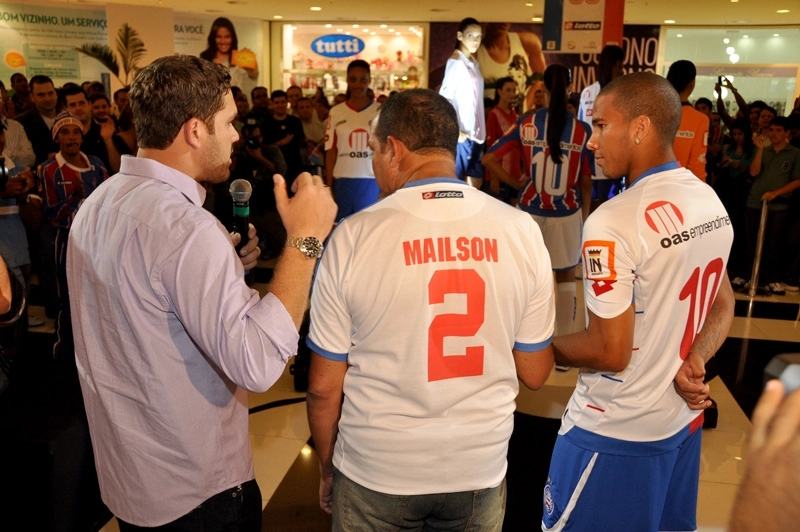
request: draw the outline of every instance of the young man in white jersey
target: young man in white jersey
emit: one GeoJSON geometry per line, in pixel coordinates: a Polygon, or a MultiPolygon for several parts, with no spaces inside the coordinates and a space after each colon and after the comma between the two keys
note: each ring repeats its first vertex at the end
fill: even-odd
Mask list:
{"type": "Polygon", "coordinates": [[[618,78],[602,89],[594,105],[593,134],[588,144],[608,178],[629,177],[630,189],[602,205],[587,219],[583,236],[584,290],[589,322],[586,331],[555,339],[556,363],[583,368],[563,419],[544,490],[543,531],[571,530],[695,531],[702,410],[710,406],[708,386],[703,384],[705,363],[725,340],[733,315],[733,294],[725,270],[733,235],[729,218],[713,190],[677,164],[671,147],[682,115],[679,96],[665,79],[650,73],[637,73],[618,78]]]}
{"type": "Polygon", "coordinates": [[[309,344],[313,351],[308,396],[309,423],[321,466],[320,506],[333,516],[333,530],[501,530],[504,515],[506,458],[519,379],[533,390],[543,385],[552,367],[551,339],[554,327],[554,304],[549,257],[539,229],[529,215],[497,201],[456,178],[455,159],[459,128],[454,108],[436,92],[418,89],[401,92],[388,99],[372,122],[370,139],[375,177],[387,197],[340,222],[329,241],[316,275],[312,296],[309,344]],[[503,224],[486,224],[501,218],[503,224]]]}

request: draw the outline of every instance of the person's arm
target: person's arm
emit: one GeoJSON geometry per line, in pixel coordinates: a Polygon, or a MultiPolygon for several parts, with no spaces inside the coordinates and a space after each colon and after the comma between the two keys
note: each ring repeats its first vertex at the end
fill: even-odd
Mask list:
{"type": "Polygon", "coordinates": [[[312,352],[309,374],[309,385],[307,395],[307,415],[313,441],[319,459],[320,475],[319,500],[321,509],[328,514],[332,514],[332,505],[333,457],[335,444],[338,433],[338,423],[341,413],[341,407],[343,395],[343,383],[348,363],[335,361],[325,358],[316,352],[312,352]]]}
{"type": "Polygon", "coordinates": [[[13,294],[8,270],[6,264],[1,255],[0,256],[0,314],[4,314],[10,311],[11,307],[13,294]]]}
{"type": "Polygon", "coordinates": [[[547,64],[542,49],[541,41],[537,35],[531,32],[519,32],[518,34],[523,48],[527,54],[532,73],[542,73],[545,71],[547,64]]]}
{"type": "Polygon", "coordinates": [[[587,173],[582,173],[579,177],[580,181],[579,182],[581,198],[581,208],[583,221],[585,222],[589,215],[591,210],[592,189],[593,191],[591,172],[587,173]]]}
{"type": "Polygon", "coordinates": [[[676,391],[687,403],[690,409],[701,410],[710,407],[712,403],[708,400],[709,388],[704,382],[705,374],[705,365],[715,354],[725,340],[732,323],[734,313],[735,297],[727,273],[724,273],[717,295],[709,311],[702,328],[696,336],[684,361],[674,379],[674,386],[676,391]]]}
{"type": "MultiPolygon", "coordinates": [[[[274,175],[276,205],[286,231],[287,237],[315,237],[323,242],[332,229],[337,210],[329,188],[325,188],[321,178],[304,172],[297,177],[294,183],[295,195],[290,199],[287,192],[284,178],[278,174],[274,175]]],[[[270,286],[270,290],[282,303],[299,329],[308,306],[312,278],[317,261],[306,257],[301,251],[293,247],[286,247],[276,264],[270,286]]]]}
{"type": "Polygon", "coordinates": [[[764,145],[764,141],[762,135],[755,135],[753,138],[754,145],[756,149],[755,154],[750,164],[749,170],[750,176],[754,178],[761,174],[761,167],[764,145]]]}
{"type": "Polygon", "coordinates": [[[707,144],[709,128],[709,121],[706,117],[700,128],[695,131],[695,135],[692,142],[687,168],[696,176],[706,182],[706,160],[707,144]]]}
{"type": "Polygon", "coordinates": [[[585,331],[563,336],[554,337],[553,344],[556,364],[574,367],[588,368],[598,371],[606,371],[621,372],[626,368],[632,355],[635,314],[633,304],[628,309],[617,316],[609,319],[602,318],[589,311],[589,326],[585,331]]]}
{"type": "Polygon", "coordinates": [[[497,156],[493,153],[487,153],[482,158],[482,165],[491,172],[492,179],[498,180],[511,186],[516,189],[520,187],[520,183],[504,169],[497,156]]]}
{"type": "Polygon", "coordinates": [[[111,174],[115,174],[120,171],[121,157],[114,143],[113,139],[116,129],[113,120],[109,119],[100,124],[100,134],[106,148],[110,166],[109,170],[111,174]]]}
{"type": "Polygon", "coordinates": [[[717,112],[720,116],[722,123],[724,123],[726,127],[730,129],[733,120],[729,113],[728,113],[723,100],[721,90],[721,84],[715,84],[715,88],[717,95],[716,104],[717,112]]]}
{"type": "Polygon", "coordinates": [[[770,202],[776,198],[785,194],[788,194],[799,188],[800,188],[800,180],[794,179],[785,185],[777,189],[770,191],[768,191],[763,194],[761,199],[770,202]]]}
{"type": "Polygon", "coordinates": [[[333,186],[334,178],[334,173],[333,173],[336,161],[338,157],[338,151],[336,147],[332,147],[325,151],[325,170],[326,186],[331,187],[333,186]]]}
{"type": "Polygon", "coordinates": [[[800,423],[800,389],[786,396],[783,384],[778,379],[767,382],[764,392],[754,410],[748,448],[745,473],[737,494],[730,520],[730,532],[795,531],[800,521],[800,423]]]}
{"type": "Polygon", "coordinates": [[[541,350],[531,352],[521,351],[517,349],[513,349],[513,354],[518,377],[530,390],[537,390],[543,386],[549,376],[554,364],[554,355],[552,345],[548,345],[547,347],[541,350]]]}

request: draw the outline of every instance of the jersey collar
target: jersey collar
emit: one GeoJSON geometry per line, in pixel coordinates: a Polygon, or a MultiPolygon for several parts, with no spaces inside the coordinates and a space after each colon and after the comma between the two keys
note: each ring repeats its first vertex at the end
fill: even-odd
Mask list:
{"type": "Polygon", "coordinates": [[[641,174],[629,187],[633,187],[643,179],[651,175],[665,171],[672,170],[680,168],[680,164],[676,161],[672,161],[651,168],[641,174]]]}
{"type": "Polygon", "coordinates": [[[466,185],[465,182],[455,178],[429,178],[410,182],[405,184],[402,188],[407,188],[426,185],[438,183],[445,183],[461,185],[466,185]]]}

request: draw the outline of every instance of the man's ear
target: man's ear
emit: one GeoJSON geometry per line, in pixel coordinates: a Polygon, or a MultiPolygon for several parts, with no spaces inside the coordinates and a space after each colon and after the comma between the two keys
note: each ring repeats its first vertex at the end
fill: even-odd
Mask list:
{"type": "Polygon", "coordinates": [[[653,133],[653,128],[650,116],[642,115],[635,118],[632,122],[632,135],[641,142],[645,140],[649,135],[653,133]]]}
{"type": "Polygon", "coordinates": [[[386,146],[390,153],[390,165],[395,168],[398,167],[403,158],[408,151],[406,146],[401,142],[392,136],[387,136],[386,146]]]}
{"type": "Polygon", "coordinates": [[[207,129],[204,123],[197,118],[191,118],[182,126],[181,133],[183,135],[185,143],[191,147],[197,149],[199,148],[202,141],[208,133],[207,129]]]}

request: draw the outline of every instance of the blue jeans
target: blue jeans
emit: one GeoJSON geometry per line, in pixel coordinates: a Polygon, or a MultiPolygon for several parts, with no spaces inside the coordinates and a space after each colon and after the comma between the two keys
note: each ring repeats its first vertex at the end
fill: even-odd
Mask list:
{"type": "Polygon", "coordinates": [[[333,531],[360,532],[375,532],[404,530],[415,531],[445,531],[482,532],[501,531],[506,503],[505,479],[498,487],[463,492],[417,495],[393,495],[376,492],[354,482],[336,469],[333,482],[333,531]]]}
{"type": "Polygon", "coordinates": [[[215,495],[206,500],[192,511],[176,520],[161,526],[149,528],[136,526],[117,519],[121,532],[155,531],[172,532],[260,532],[262,528],[262,502],[260,490],[255,480],[251,480],[237,487],[226,490],[215,495]]]}

